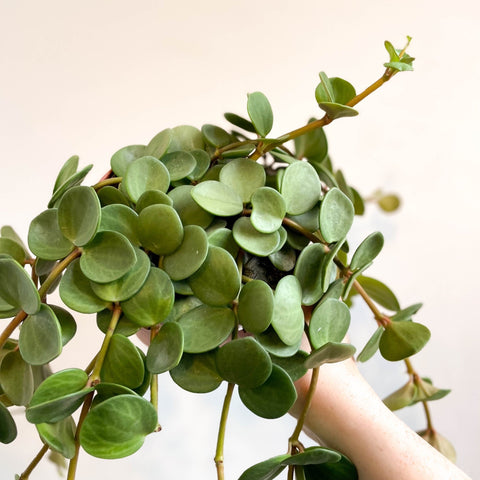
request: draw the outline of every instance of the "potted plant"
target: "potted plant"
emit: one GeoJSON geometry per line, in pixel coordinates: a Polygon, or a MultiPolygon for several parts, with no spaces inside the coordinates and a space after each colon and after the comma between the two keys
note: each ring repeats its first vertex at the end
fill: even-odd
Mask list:
{"type": "MultiPolygon", "coordinates": [[[[223,448],[229,404],[235,387],[247,409],[264,418],[278,418],[287,413],[297,397],[293,382],[312,369],[311,390],[292,436],[288,440],[288,452],[246,469],[241,480],[273,478],[285,470],[298,478],[317,479],[325,467],[331,478],[356,479],[356,468],[343,454],[324,447],[305,448],[298,439],[321,365],[352,357],[366,362],[378,349],[386,360],[406,362],[410,381],[384,401],[393,410],[422,401],[427,415],[427,429],[421,434],[443,452],[452,454],[451,446],[432,427],[427,403],[448,394],[417,374],[408,358],[422,349],[431,335],[426,327],[411,319],[422,305],[418,304],[401,309],[397,298],[385,284],[364,274],[383,247],[383,234],[374,231],[352,253],[346,240],[355,216],[364,213],[364,198],[332,164],[323,127],[339,118],[358,115],[353,107],[399,72],[412,70],[413,57],[385,42],[389,57],[383,76],[359,94],[348,81],[322,73],[314,95],[324,116],[277,138],[268,138],[274,120],[269,100],[259,91],[247,96],[248,119],[228,112],[224,118],[233,125],[230,132],[211,124],[200,128],[185,125],[164,129],[146,144],[129,145],[112,154],[110,169],[94,186],[81,185],[92,166],[78,170],[79,157],[71,157],[57,174],[50,203],[30,224],[27,247],[9,226],[2,227],[0,242],[0,318],[11,319],[0,335],[0,442],[13,442],[18,434],[9,407],[22,406],[28,421],[35,424],[44,446],[18,479],[26,479],[49,449],[69,461],[68,480],[74,479],[80,448],[99,458],[119,458],[132,454],[142,446],[145,436],[158,430],[158,375],[168,372],[174,382],[187,391],[205,394],[227,383],[215,457],[218,479],[223,479],[223,448]],[[76,365],[54,373],[48,365],[76,333],[74,312],[93,314],[105,340],[86,369],[76,365]],[[350,306],[355,295],[368,303],[378,327],[371,339],[359,349],[343,341],[350,325],[350,306]],[[145,337],[149,348],[139,349],[128,337],[136,334],[145,337]],[[50,304],[48,297],[57,287],[64,306],[50,304]],[[308,353],[299,348],[305,332],[312,350],[308,353]]],[[[373,200],[387,212],[399,206],[397,196],[378,194],[373,200]]]]}

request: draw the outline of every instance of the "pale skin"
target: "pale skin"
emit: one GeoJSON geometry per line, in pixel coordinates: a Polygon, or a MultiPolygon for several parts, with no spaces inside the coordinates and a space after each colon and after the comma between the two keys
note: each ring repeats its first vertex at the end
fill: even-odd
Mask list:
{"type": "MultiPolygon", "coordinates": [[[[352,359],[334,364],[328,364],[321,366],[316,390],[304,426],[304,431],[317,442],[340,451],[350,458],[357,468],[360,480],[472,480],[468,476],[420,437],[388,409],[359,372],[352,359]]],[[[291,410],[292,415],[298,416],[310,384],[309,373],[295,383],[299,398],[291,410]]]]}

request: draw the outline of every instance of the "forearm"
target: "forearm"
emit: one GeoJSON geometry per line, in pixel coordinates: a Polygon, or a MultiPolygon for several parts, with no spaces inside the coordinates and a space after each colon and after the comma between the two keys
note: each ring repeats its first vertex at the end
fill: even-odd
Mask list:
{"type": "MultiPolygon", "coordinates": [[[[403,480],[465,480],[470,478],[410,429],[389,410],[359,373],[353,361],[349,360],[338,364],[323,365],[320,369],[317,390],[304,426],[327,446],[339,450],[350,458],[357,467],[360,480],[384,480],[388,479],[403,480]]],[[[296,383],[300,399],[291,411],[294,415],[299,413],[303,399],[309,386],[309,374],[296,383]]]]}

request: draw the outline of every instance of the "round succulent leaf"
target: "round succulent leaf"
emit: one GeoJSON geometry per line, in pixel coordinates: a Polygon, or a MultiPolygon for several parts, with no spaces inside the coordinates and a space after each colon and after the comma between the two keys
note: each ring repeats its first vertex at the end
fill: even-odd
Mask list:
{"type": "Polygon", "coordinates": [[[398,209],[400,205],[400,200],[398,196],[393,194],[385,194],[378,198],[377,203],[380,208],[384,211],[388,213],[392,212],[398,209]]]}
{"type": "Polygon", "coordinates": [[[23,310],[28,314],[35,314],[40,310],[41,302],[39,294],[32,280],[24,268],[20,264],[10,257],[0,258],[0,299],[8,305],[23,310]]]}
{"type": "Polygon", "coordinates": [[[129,299],[121,303],[123,312],[129,320],[141,327],[149,327],[162,322],[166,319],[172,309],[174,301],[175,295],[174,289],[171,281],[166,272],[156,267],[152,267],[146,280],[139,292],[129,299]]]}
{"type": "Polygon", "coordinates": [[[343,361],[353,356],[356,350],[354,346],[350,344],[334,342],[328,342],[312,352],[306,359],[304,365],[309,369],[318,367],[326,363],[335,363],[343,361]]]}
{"type": "Polygon", "coordinates": [[[329,342],[341,342],[347,333],[350,323],[350,311],[347,305],[342,301],[332,298],[328,298],[316,307],[312,315],[309,326],[309,337],[312,344],[313,348],[317,349],[329,342]]]}
{"type": "Polygon", "coordinates": [[[208,180],[200,183],[193,187],[191,194],[194,200],[205,210],[217,216],[231,216],[240,214],[243,209],[243,202],[241,196],[232,188],[228,185],[219,181],[213,180],[208,180]]]}
{"type": "Polygon", "coordinates": [[[245,470],[239,478],[239,480],[271,480],[279,475],[286,467],[281,463],[291,456],[288,454],[283,454],[269,459],[254,465],[245,470]]]}
{"type": "Polygon", "coordinates": [[[283,342],[272,327],[270,327],[265,331],[255,336],[258,342],[270,353],[277,356],[282,358],[289,357],[297,353],[300,347],[301,343],[301,338],[297,343],[292,345],[288,345],[283,342]]]}
{"type": "Polygon", "coordinates": [[[418,390],[411,377],[407,382],[407,383],[383,399],[384,404],[392,411],[398,410],[410,405],[416,400],[418,390]]]}
{"type": "Polygon", "coordinates": [[[272,233],[260,233],[252,224],[249,217],[240,217],[235,222],[232,229],[233,236],[236,242],[242,249],[259,257],[265,257],[276,251],[279,243],[279,233],[276,231],[272,233]]]}
{"type": "Polygon", "coordinates": [[[345,237],[350,229],[355,215],[353,204],[345,194],[339,189],[335,187],[327,192],[321,203],[319,217],[319,225],[321,233],[324,239],[329,243],[337,242],[345,237]]]}
{"type": "Polygon", "coordinates": [[[272,320],[274,303],[274,296],[272,290],[268,284],[261,280],[252,280],[244,285],[241,290],[238,301],[237,312],[239,322],[246,331],[256,334],[263,332],[268,328],[272,320]]]}
{"type": "Polygon", "coordinates": [[[99,231],[104,231],[109,230],[118,232],[122,234],[135,246],[139,246],[140,242],[138,234],[138,216],[136,212],[128,206],[121,204],[113,204],[103,207],[101,210],[101,219],[99,229],[99,231]]]}
{"type": "Polygon", "coordinates": [[[222,147],[227,145],[234,142],[234,140],[230,134],[223,129],[217,126],[209,124],[206,124],[202,126],[201,130],[205,140],[208,144],[214,147],[222,147]]]}
{"type": "Polygon", "coordinates": [[[183,225],[198,225],[206,229],[211,223],[213,219],[213,215],[202,208],[192,197],[192,189],[195,188],[191,185],[183,185],[177,187],[170,191],[168,195],[172,201],[173,206],[179,215],[183,225]]]}
{"type": "Polygon", "coordinates": [[[134,395],[125,394],[112,397],[92,408],[86,416],[80,432],[80,444],[85,451],[95,457],[109,459],[123,458],[134,453],[143,445],[145,437],[157,428],[157,414],[153,405],[144,398],[134,395]]]}
{"type": "Polygon", "coordinates": [[[303,311],[301,307],[302,296],[302,292],[300,284],[296,277],[292,275],[287,275],[280,280],[277,285],[274,296],[274,307],[272,319],[272,325],[281,340],[287,345],[296,345],[300,340],[302,336],[304,328],[304,318],[303,311]]]}
{"type": "Polygon", "coordinates": [[[377,256],[383,248],[384,240],[383,235],[379,232],[374,232],[364,239],[355,252],[352,258],[350,265],[351,270],[361,269],[372,262],[377,256]]]}
{"type": "Polygon", "coordinates": [[[364,362],[368,360],[378,351],[380,339],[384,330],[383,326],[379,326],[374,333],[367,342],[362,350],[357,357],[357,361],[364,362]]]}
{"type": "Polygon", "coordinates": [[[78,246],[83,246],[92,240],[98,230],[101,213],[101,204],[95,191],[92,187],[80,186],[75,186],[68,190],[63,196],[58,206],[58,224],[63,235],[74,244],[78,246]]]}
{"type": "Polygon", "coordinates": [[[208,393],[218,388],[223,380],[217,371],[215,360],[215,351],[196,354],[192,354],[184,353],[179,364],[169,372],[171,377],[175,383],[185,390],[194,393],[208,393]]]}
{"type": "Polygon", "coordinates": [[[187,225],[184,229],[184,234],[182,243],[173,253],[164,257],[163,268],[173,281],[185,279],[189,277],[199,269],[205,260],[208,252],[208,239],[204,229],[196,225],[187,225]]]}
{"type": "Polygon", "coordinates": [[[287,232],[287,242],[293,249],[301,251],[302,250],[310,243],[310,240],[306,237],[305,236],[290,229],[288,229],[287,232]]]}
{"type": "Polygon", "coordinates": [[[169,147],[171,143],[173,137],[173,133],[172,129],[168,128],[163,130],[157,134],[153,137],[145,148],[143,155],[152,156],[159,159],[165,154],[169,147]]]}
{"type": "Polygon", "coordinates": [[[187,280],[183,280],[181,281],[176,281],[172,282],[174,287],[175,293],[179,295],[192,296],[193,296],[193,291],[190,286],[187,280]]]}
{"type": "Polygon", "coordinates": [[[173,201],[166,193],[159,190],[147,190],[140,196],[136,204],[136,210],[138,214],[147,207],[151,205],[160,204],[171,206],[173,205],[173,201]]]}
{"type": "Polygon", "coordinates": [[[413,315],[416,314],[423,304],[421,303],[417,303],[400,310],[390,317],[391,320],[396,322],[401,321],[410,320],[413,315]]]}
{"type": "Polygon", "coordinates": [[[37,424],[40,423],[55,423],[69,416],[83,403],[85,396],[95,389],[92,387],[87,387],[88,376],[83,370],[73,368],[60,371],[50,376],[42,382],[33,395],[29,405],[26,410],[26,417],[29,422],[37,424]]]}
{"type": "Polygon", "coordinates": [[[268,379],[262,385],[253,388],[239,387],[239,395],[242,402],[247,408],[260,417],[270,419],[278,418],[286,414],[295,402],[297,395],[294,385],[288,374],[281,368],[273,363],[271,373],[268,379]]]}
{"type": "Polygon", "coordinates": [[[158,255],[167,255],[173,253],[182,243],[184,233],[181,220],[175,209],[171,206],[159,204],[155,204],[145,208],[141,212],[139,216],[139,235],[143,246],[147,249],[158,255]]]}
{"type": "Polygon", "coordinates": [[[131,389],[123,385],[112,383],[102,381],[95,386],[96,394],[94,401],[99,397],[100,397],[99,401],[103,401],[114,396],[119,395],[125,394],[136,395],[136,393],[131,389]]]}
{"type": "Polygon", "coordinates": [[[79,161],[79,157],[76,155],[72,156],[64,163],[59,172],[56,179],[53,190],[54,192],[73,175],[77,172],[79,161]]]}
{"type": "Polygon", "coordinates": [[[54,193],[48,204],[48,208],[56,207],[58,203],[66,192],[71,188],[78,185],[82,182],[93,167],[93,165],[89,165],[73,175],[60,186],[54,193]]]}
{"type": "Polygon", "coordinates": [[[402,360],[417,353],[423,348],[430,338],[431,334],[428,328],[421,324],[409,321],[400,321],[396,322],[391,322],[386,326],[384,331],[381,336],[379,344],[380,351],[385,360],[394,361],[402,360]]]}
{"type": "Polygon", "coordinates": [[[216,180],[214,181],[219,181],[219,176],[222,169],[224,165],[222,164],[217,164],[208,168],[208,169],[204,175],[199,180],[200,183],[207,181],[216,180]]]}
{"type": "Polygon", "coordinates": [[[60,325],[61,333],[61,338],[62,346],[64,346],[73,338],[75,334],[77,329],[77,325],[74,318],[70,312],[63,308],[59,306],[53,305],[48,305],[55,315],[60,325]]]}
{"type": "Polygon", "coordinates": [[[417,432],[422,438],[436,449],[452,462],[456,464],[457,455],[454,447],[449,440],[440,434],[436,430],[430,429],[417,432]]]}
{"type": "Polygon", "coordinates": [[[170,370],[178,365],[181,359],[183,353],[184,337],[182,328],[177,322],[166,322],[151,342],[148,348],[146,359],[146,364],[148,371],[154,374],[160,374],[170,370]]]}
{"type": "Polygon", "coordinates": [[[353,463],[348,458],[341,454],[341,459],[336,462],[331,462],[319,464],[304,465],[305,480],[330,479],[341,480],[358,480],[358,473],[353,463]]]}
{"type": "Polygon", "coordinates": [[[283,369],[290,377],[293,382],[295,382],[304,376],[308,372],[304,365],[305,360],[308,355],[306,351],[298,350],[294,355],[287,357],[281,357],[271,354],[270,355],[273,363],[277,365],[283,369]]]}
{"type": "Polygon", "coordinates": [[[209,245],[220,247],[230,253],[233,258],[236,258],[239,250],[239,246],[235,241],[231,230],[227,228],[219,228],[210,233],[211,232],[207,232],[209,245]]]}
{"type": "Polygon", "coordinates": [[[249,94],[248,93],[247,108],[248,114],[256,131],[260,137],[266,137],[271,130],[273,125],[273,112],[270,103],[265,95],[260,92],[254,92],[249,94]]]}
{"type": "Polygon", "coordinates": [[[319,228],[319,203],[311,209],[304,213],[300,215],[290,215],[289,218],[294,222],[298,224],[310,232],[316,232],[319,228]]]}
{"type": "Polygon", "coordinates": [[[194,169],[187,177],[189,180],[196,181],[201,179],[206,173],[210,166],[210,157],[206,151],[202,150],[193,150],[189,152],[194,158],[196,162],[196,165],[194,169]]]}
{"type": "Polygon", "coordinates": [[[309,465],[314,464],[314,465],[326,463],[334,463],[340,461],[341,457],[341,454],[334,450],[324,447],[314,446],[306,448],[303,452],[291,456],[283,461],[282,464],[287,466],[290,465],[309,465]]]}
{"type": "Polygon", "coordinates": [[[241,284],[239,273],[235,261],[227,251],[219,247],[209,246],[207,256],[201,267],[189,278],[189,284],[195,296],[199,298],[203,303],[213,306],[221,306],[229,304],[237,297],[241,284]]]}
{"type": "Polygon", "coordinates": [[[118,334],[114,334],[111,338],[101,371],[101,379],[106,382],[120,384],[132,389],[141,385],[144,378],[144,365],[143,360],[134,344],[125,336],[118,334]]]}
{"type": "Polygon", "coordinates": [[[321,194],[321,182],[313,166],[307,162],[301,161],[289,165],[286,169],[283,178],[280,192],[285,200],[287,213],[291,215],[300,215],[310,210],[316,205],[320,198],[321,194]]]}
{"type": "Polygon", "coordinates": [[[99,283],[91,282],[92,289],[96,296],[103,300],[110,302],[119,302],[127,300],[137,293],[143,286],[150,272],[151,264],[149,257],[142,249],[136,249],[136,263],[126,274],[119,279],[115,281],[107,283],[99,283]]]}
{"type": "Polygon", "coordinates": [[[326,256],[325,247],[319,243],[312,243],[303,249],[298,257],[295,267],[294,274],[300,284],[302,292],[302,304],[307,306],[316,304],[324,293],[323,286],[322,264],[326,256]]]}
{"type": "Polygon", "coordinates": [[[26,362],[32,365],[42,365],[51,361],[61,353],[62,349],[62,336],[60,324],[55,314],[51,308],[45,304],[42,304],[39,312],[33,315],[29,315],[22,324],[19,336],[19,347],[21,355],[26,362]]]}
{"type": "Polygon", "coordinates": [[[233,312],[230,308],[220,307],[213,307],[206,305],[202,305],[187,312],[178,319],[178,323],[182,328],[184,335],[184,344],[183,348],[186,353],[202,353],[216,348],[230,336],[235,326],[235,316],[233,312]]]}
{"type": "Polygon", "coordinates": [[[15,440],[17,436],[17,430],[15,422],[11,414],[6,406],[0,401],[0,442],[4,444],[8,444],[15,440]]]}
{"type": "Polygon", "coordinates": [[[362,286],[370,297],[376,302],[383,307],[389,309],[387,310],[396,311],[400,310],[400,305],[394,293],[384,284],[378,280],[373,278],[361,275],[363,276],[358,277],[357,280],[362,286]]]}
{"type": "Polygon", "coordinates": [[[172,131],[173,135],[172,140],[166,152],[172,152],[181,150],[191,152],[189,151],[200,149],[204,149],[204,141],[203,136],[200,130],[194,126],[186,125],[181,125],[173,128],[172,131]]]}
{"type": "MultiPolygon", "coordinates": [[[[295,145],[296,158],[319,158],[321,162],[328,154],[328,142],[323,128],[316,128],[303,135],[294,139],[295,145]]],[[[308,123],[317,120],[313,118],[308,123]]]]}
{"type": "Polygon", "coordinates": [[[111,303],[101,299],[93,292],[90,280],[84,275],[80,266],[80,259],[76,259],[68,266],[62,277],[59,287],[59,293],[62,300],[66,306],[80,313],[96,313],[106,308],[111,303]]]}
{"type": "Polygon", "coordinates": [[[196,166],[196,161],[194,157],[189,152],[183,151],[175,151],[177,152],[172,152],[165,155],[161,158],[162,163],[166,166],[170,176],[170,181],[177,181],[185,178],[193,172],[196,166]]]}
{"type": "Polygon", "coordinates": [[[152,156],[144,156],[133,161],[128,167],[123,177],[123,184],[130,199],[135,203],[145,191],[152,190],[158,190],[166,192],[170,183],[170,176],[168,170],[164,164],[156,158],[152,156]]]}
{"type": "Polygon", "coordinates": [[[120,189],[110,185],[106,185],[108,186],[103,187],[97,191],[98,197],[102,206],[103,207],[109,205],[119,204],[129,206],[129,201],[127,197],[120,191],[120,189]]]}
{"type": "Polygon", "coordinates": [[[176,321],[184,314],[196,307],[203,304],[200,300],[192,295],[182,298],[178,298],[175,302],[173,308],[168,316],[165,320],[165,322],[169,322],[176,321]]]}
{"type": "Polygon", "coordinates": [[[283,162],[289,164],[300,161],[299,160],[299,159],[292,156],[284,152],[279,149],[274,149],[269,152],[273,157],[281,162],[283,162]]]}
{"type": "Polygon", "coordinates": [[[277,231],[281,226],[286,213],[286,204],[282,195],[274,189],[269,187],[262,187],[255,190],[251,198],[252,208],[251,221],[256,230],[263,233],[272,233],[277,231]]]}
{"type": "MultiPolygon", "coordinates": [[[[117,322],[114,333],[117,333],[127,337],[132,335],[136,333],[141,327],[131,321],[124,316],[122,311],[122,314],[117,322]]],[[[97,313],[96,318],[96,323],[99,330],[106,334],[108,330],[112,317],[112,311],[108,308],[97,313]]]]}
{"type": "Polygon", "coordinates": [[[146,356],[142,349],[136,347],[144,365],[144,376],[141,385],[133,389],[134,392],[142,398],[146,393],[150,387],[152,378],[152,374],[148,370],[146,367],[146,356]]]}
{"type": "Polygon", "coordinates": [[[295,251],[289,244],[285,244],[281,249],[269,255],[268,259],[269,258],[274,267],[281,271],[285,272],[289,272],[294,269],[297,259],[295,251]]]}
{"type": "Polygon", "coordinates": [[[34,380],[31,366],[23,358],[17,349],[6,354],[0,364],[0,387],[13,405],[20,405],[25,406],[30,402],[34,389],[34,380]]]}
{"type": "Polygon", "coordinates": [[[71,460],[75,455],[76,449],[74,436],[75,438],[76,424],[71,416],[55,423],[41,423],[36,425],[39,434],[43,442],[49,446],[53,450],[60,453],[64,457],[71,460]]]}
{"type": "Polygon", "coordinates": [[[40,277],[41,276],[49,275],[57,264],[58,263],[54,260],[48,260],[41,258],[37,257],[35,260],[34,267],[36,275],[40,277]]]}
{"type": "Polygon", "coordinates": [[[249,156],[256,150],[256,145],[252,143],[248,143],[235,148],[224,151],[221,155],[223,159],[227,159],[244,158],[249,156]]]}
{"type": "Polygon", "coordinates": [[[236,126],[245,130],[252,133],[256,133],[255,128],[252,123],[248,120],[238,115],[233,113],[228,112],[224,114],[225,119],[229,122],[236,126]]]}
{"type": "Polygon", "coordinates": [[[225,381],[247,388],[254,388],[264,383],[270,375],[272,370],[272,362],[268,353],[253,337],[245,337],[233,340],[227,343],[218,349],[216,353],[216,360],[217,370],[225,381]]]}
{"type": "Polygon", "coordinates": [[[9,238],[0,237],[0,254],[8,255],[18,262],[18,263],[23,264],[26,258],[26,254],[24,248],[19,244],[13,240],[9,238]]]}
{"type": "Polygon", "coordinates": [[[115,281],[122,277],[133,268],[137,261],[137,256],[134,248],[126,237],[120,233],[112,231],[103,231],[97,233],[92,241],[88,245],[83,248],[83,252],[80,258],[80,266],[83,273],[89,280],[99,283],[107,283],[115,281]]]}
{"type": "Polygon", "coordinates": [[[135,160],[146,155],[144,145],[132,145],[123,147],[113,154],[111,158],[110,164],[112,169],[116,176],[123,177],[125,174],[129,165],[135,160]]]}
{"type": "Polygon", "coordinates": [[[227,185],[240,195],[243,203],[249,203],[254,192],[265,185],[266,177],[264,167],[260,164],[248,158],[237,158],[227,163],[222,169],[219,176],[220,182],[227,185]]]}

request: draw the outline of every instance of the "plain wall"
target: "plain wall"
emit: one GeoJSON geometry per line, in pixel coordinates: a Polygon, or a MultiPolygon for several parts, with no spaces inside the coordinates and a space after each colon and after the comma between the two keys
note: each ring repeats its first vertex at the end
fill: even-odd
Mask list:
{"type": "MultiPolygon", "coordinates": [[[[226,126],[222,114],[229,110],[246,116],[246,93],[259,90],[268,96],[275,112],[274,136],[301,126],[310,116],[321,115],[313,97],[319,71],[348,79],[360,91],[381,76],[387,55],[382,42],[387,39],[402,47],[407,34],[413,37],[410,54],[415,57],[415,72],[400,75],[358,106],[359,117],[340,120],[326,128],[332,157],[353,185],[366,195],[379,188],[399,193],[404,203],[396,214],[383,216],[373,204],[352,231],[352,245],[376,229],[384,233],[387,245],[368,273],[383,280],[394,290],[403,306],[425,302],[416,319],[431,328],[432,338],[424,350],[412,359],[417,371],[453,393],[431,406],[435,427],[456,445],[459,466],[474,478],[480,476],[477,439],[480,428],[480,391],[476,364],[479,327],[477,298],[479,265],[475,242],[479,235],[479,121],[479,8],[474,0],[384,2],[297,0],[171,2],[108,0],[73,2],[56,0],[0,2],[0,225],[11,225],[26,239],[29,222],[46,207],[57,171],[69,156],[79,154],[81,165],[96,164],[85,184],[94,184],[109,168],[110,156],[121,146],[147,142],[157,131],[176,125],[214,123],[226,126]]],[[[101,461],[82,453],[77,479],[96,478],[214,478],[214,444],[224,390],[201,396],[183,393],[167,377],[161,381],[160,418],[164,431],[148,437],[143,451],[121,461],[101,461]]],[[[285,451],[294,423],[290,417],[277,422],[258,419],[235,399],[227,433],[226,478],[235,479],[248,465],[285,451]]],[[[93,317],[78,316],[79,335],[66,349],[54,368],[85,367],[101,344],[93,317]]],[[[17,442],[0,448],[1,475],[8,479],[23,470],[41,446],[32,426],[22,424],[17,442]]],[[[364,372],[382,397],[404,382],[404,367],[375,358],[364,372]]],[[[367,309],[355,309],[353,335],[360,346],[375,326],[367,309]]],[[[415,430],[425,428],[421,410],[413,406],[400,414],[415,430]]],[[[48,463],[33,474],[32,478],[56,478],[48,463]]]]}

